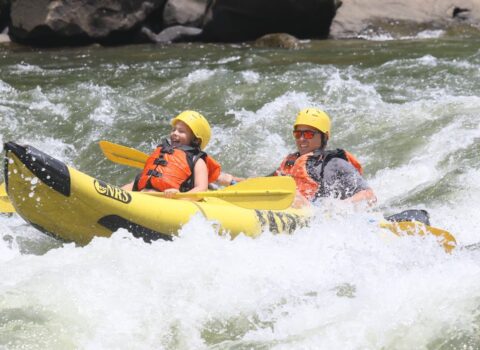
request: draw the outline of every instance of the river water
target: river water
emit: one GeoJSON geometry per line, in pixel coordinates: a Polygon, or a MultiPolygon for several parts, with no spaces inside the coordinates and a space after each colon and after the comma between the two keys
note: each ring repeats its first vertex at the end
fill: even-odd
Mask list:
{"type": "Polygon", "coordinates": [[[94,47],[44,50],[31,50],[8,44],[0,47],[0,142],[28,143],[90,175],[119,185],[131,180],[137,171],[106,161],[97,144],[99,140],[108,140],[149,152],[169,130],[168,120],[184,109],[200,110],[213,124],[213,139],[206,150],[221,162],[225,170],[245,177],[269,174],[294,147],[290,129],[297,110],[310,106],[324,108],[333,121],[331,147],[343,147],[358,156],[379,201],[375,212],[362,212],[330,200],[320,204],[310,226],[287,236],[265,233],[255,240],[240,236],[234,240],[216,234],[212,224],[195,216],[172,242],[143,243],[121,229],[108,239],[95,239],[85,247],[61,243],[35,230],[17,216],[0,215],[0,348],[14,349],[480,349],[480,249],[471,249],[480,239],[480,38],[452,38],[433,33],[402,40],[307,41],[300,50],[260,49],[244,45],[144,45],[113,48],[94,47]],[[453,233],[460,246],[447,255],[432,238],[407,237],[396,238],[372,225],[372,218],[413,208],[429,210],[432,224],[453,233]]]}

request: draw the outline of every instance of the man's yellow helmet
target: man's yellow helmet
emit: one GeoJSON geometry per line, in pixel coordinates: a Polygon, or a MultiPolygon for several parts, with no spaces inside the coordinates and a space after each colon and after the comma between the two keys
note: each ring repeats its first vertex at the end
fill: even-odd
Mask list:
{"type": "Polygon", "coordinates": [[[297,115],[294,125],[295,128],[298,125],[307,125],[313,127],[322,132],[329,135],[330,133],[330,126],[331,124],[329,116],[323,111],[319,109],[313,108],[308,108],[300,111],[297,115]]]}
{"type": "Polygon", "coordinates": [[[200,148],[203,150],[207,145],[210,140],[211,136],[211,129],[209,124],[205,117],[196,111],[186,110],[181,113],[171,120],[172,127],[177,121],[181,121],[188,125],[192,131],[196,138],[200,139],[200,148]]]}

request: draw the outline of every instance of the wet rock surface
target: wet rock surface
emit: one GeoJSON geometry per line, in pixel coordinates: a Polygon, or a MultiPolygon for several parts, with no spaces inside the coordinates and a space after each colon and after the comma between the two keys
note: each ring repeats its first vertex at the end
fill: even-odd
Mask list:
{"type": "Polygon", "coordinates": [[[139,34],[142,23],[146,21],[149,15],[164,4],[164,0],[151,0],[147,1],[141,0],[122,1],[102,0],[93,1],[83,0],[60,1],[40,0],[14,0],[11,5],[10,15],[11,19],[9,34],[14,41],[36,45],[71,45],[91,42],[130,43],[139,34]]]}
{"type": "Polygon", "coordinates": [[[98,42],[104,44],[117,44],[147,42],[175,42],[182,41],[233,42],[254,40],[265,34],[280,32],[285,32],[300,38],[328,38],[330,25],[335,13],[335,0],[128,0],[16,0],[11,2],[11,7],[8,11],[9,34],[13,41],[38,46],[74,45],[98,42]]]}
{"type": "Polygon", "coordinates": [[[10,9],[10,5],[9,1],[5,0],[0,0],[0,33],[2,33],[8,25],[9,21],[10,9]]]}
{"type": "Polygon", "coordinates": [[[450,29],[461,26],[480,29],[480,0],[403,0],[399,1],[391,0],[342,0],[342,4],[338,10],[330,28],[330,34],[333,38],[354,37],[364,34],[387,33],[394,34],[414,34],[422,30],[441,29],[450,29]]]}
{"type": "Polygon", "coordinates": [[[289,34],[283,33],[271,33],[273,34],[268,34],[261,37],[256,40],[253,44],[254,47],[265,48],[276,48],[293,49],[297,49],[301,47],[300,41],[295,37],[289,34]]]}
{"type": "Polygon", "coordinates": [[[445,30],[453,35],[473,32],[480,33],[480,0],[308,0],[95,0],[0,0],[0,33],[8,28],[8,34],[12,41],[33,46],[69,46],[96,43],[111,45],[152,42],[159,43],[190,42],[235,42],[254,41],[262,37],[254,46],[296,48],[299,44],[292,38],[309,39],[360,37],[389,34],[393,37],[413,35],[426,30],[445,30]],[[282,37],[283,33],[293,38],[282,37]]]}

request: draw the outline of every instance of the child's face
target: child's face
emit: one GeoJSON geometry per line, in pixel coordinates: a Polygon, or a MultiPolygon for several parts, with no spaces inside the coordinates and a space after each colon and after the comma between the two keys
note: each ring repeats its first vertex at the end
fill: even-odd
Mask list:
{"type": "Polygon", "coordinates": [[[172,128],[172,130],[170,134],[170,139],[171,143],[173,146],[184,145],[191,145],[195,137],[193,133],[189,127],[185,123],[181,121],[177,121],[172,128]]]}

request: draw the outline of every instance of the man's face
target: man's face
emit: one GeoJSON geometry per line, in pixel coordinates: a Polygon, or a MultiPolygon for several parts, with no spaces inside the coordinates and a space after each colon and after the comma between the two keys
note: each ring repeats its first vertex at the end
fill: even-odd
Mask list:
{"type": "Polygon", "coordinates": [[[295,127],[294,131],[294,135],[297,148],[298,152],[302,155],[313,151],[321,147],[322,144],[321,133],[320,131],[310,126],[300,124],[295,127]]]}

